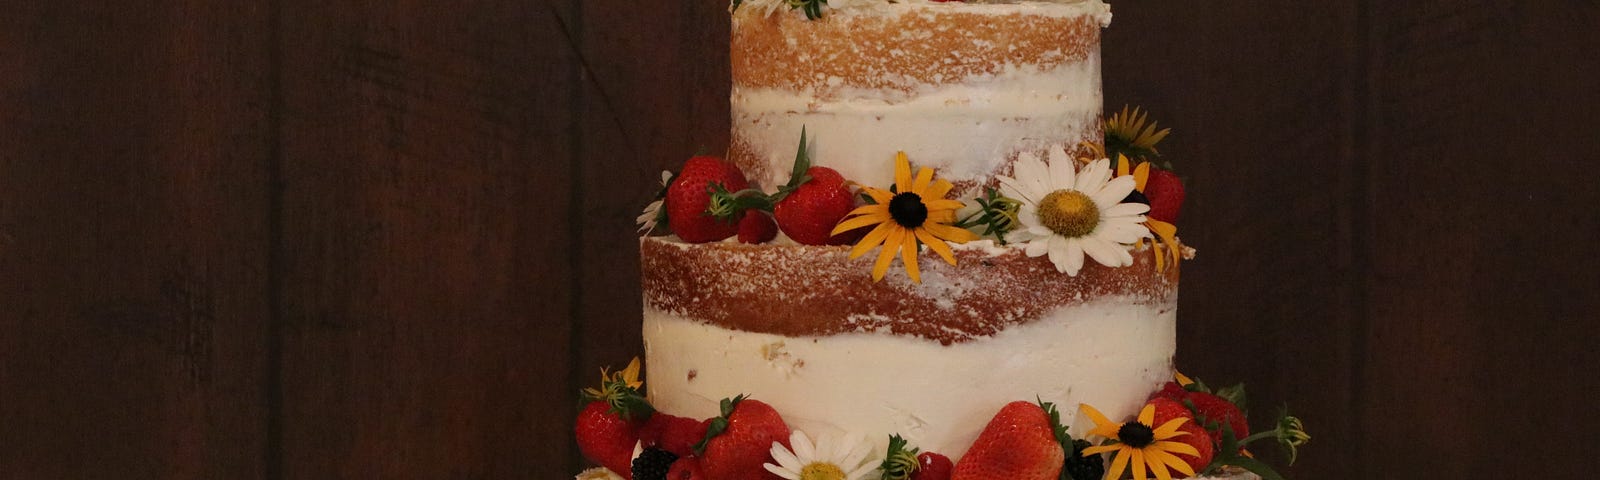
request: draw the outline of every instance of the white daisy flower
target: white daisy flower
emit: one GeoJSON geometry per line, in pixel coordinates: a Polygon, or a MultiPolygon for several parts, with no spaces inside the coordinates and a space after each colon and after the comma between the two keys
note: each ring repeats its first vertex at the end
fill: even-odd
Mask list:
{"type": "Polygon", "coordinates": [[[861,435],[846,435],[842,437],[824,435],[814,444],[803,432],[795,431],[790,436],[792,451],[778,442],[772,442],[771,455],[778,464],[767,463],[762,466],[769,472],[789,480],[864,480],[877,469],[879,463],[870,458],[872,447],[861,435]]]}
{"type": "MultiPolygon", "coordinates": [[[[636,220],[641,226],[638,233],[647,235],[652,232],[656,225],[660,210],[663,206],[664,202],[664,191],[662,195],[658,198],[646,206],[642,214],[636,220]]],[[[662,171],[661,185],[664,190],[673,175],[670,171],[662,171]]]]}
{"type": "Polygon", "coordinates": [[[1022,224],[1005,236],[1008,243],[1024,244],[1028,257],[1048,256],[1059,272],[1075,276],[1083,266],[1085,255],[1106,266],[1117,267],[1132,265],[1131,244],[1150,235],[1143,223],[1150,206],[1140,203],[1119,203],[1136,188],[1133,176],[1113,177],[1109,159],[1102,159],[1091,162],[1080,170],[1075,168],[1077,162],[1058,145],[1049,152],[1049,162],[1043,161],[1031,153],[1023,154],[1015,165],[1015,177],[998,176],[1004,194],[1021,202],[1017,218],[1022,224]]]}

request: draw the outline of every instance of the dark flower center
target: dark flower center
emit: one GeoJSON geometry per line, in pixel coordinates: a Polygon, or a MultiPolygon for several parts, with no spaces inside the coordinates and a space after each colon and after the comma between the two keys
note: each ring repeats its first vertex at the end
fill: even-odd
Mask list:
{"type": "Polygon", "coordinates": [[[928,217],[928,211],[920,196],[914,193],[907,192],[895,195],[890,201],[888,210],[892,218],[900,225],[907,228],[921,227],[928,217]]]}
{"type": "Polygon", "coordinates": [[[1151,428],[1137,422],[1127,422],[1121,426],[1118,432],[1118,440],[1131,447],[1138,448],[1142,448],[1147,446],[1154,442],[1154,434],[1151,428]]]}

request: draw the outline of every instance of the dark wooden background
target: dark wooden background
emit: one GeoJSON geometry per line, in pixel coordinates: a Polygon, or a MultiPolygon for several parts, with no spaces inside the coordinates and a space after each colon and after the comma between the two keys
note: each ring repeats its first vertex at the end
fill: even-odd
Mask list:
{"type": "MultiPolygon", "coordinates": [[[[0,479],[567,478],[581,466],[569,436],[578,387],[639,352],[637,268],[632,218],[649,198],[658,173],[696,151],[725,148],[727,125],[726,7],[720,1],[558,0],[375,1],[2,0],[0,13],[0,479]]],[[[1249,380],[1257,406],[1289,403],[1316,435],[1293,473],[1295,478],[1485,478],[1489,471],[1526,478],[1571,478],[1592,472],[1600,437],[1595,340],[1600,337],[1600,131],[1600,3],[1593,0],[1119,1],[1104,47],[1107,106],[1144,105],[1176,131],[1164,148],[1192,182],[1181,230],[1201,255],[1185,266],[1180,328],[1180,367],[1214,381],[1249,380]]]]}

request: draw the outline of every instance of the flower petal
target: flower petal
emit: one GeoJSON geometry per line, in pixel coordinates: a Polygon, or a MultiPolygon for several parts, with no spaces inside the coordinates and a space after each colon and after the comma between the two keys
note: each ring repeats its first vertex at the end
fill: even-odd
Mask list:
{"type": "Polygon", "coordinates": [[[920,253],[915,234],[909,234],[903,236],[901,252],[903,263],[907,271],[908,275],[914,283],[920,283],[920,269],[918,263],[918,257],[920,253]]]}
{"type": "MultiPolygon", "coordinates": [[[[801,431],[796,430],[792,432],[790,441],[794,452],[801,466],[812,461],[816,458],[816,453],[813,442],[801,431]]],[[[800,470],[796,468],[797,473],[800,470]]]]}
{"type": "Polygon", "coordinates": [[[943,199],[953,188],[953,184],[947,180],[941,179],[935,179],[923,194],[923,198],[943,199]]]}
{"type": "Polygon", "coordinates": [[[798,469],[792,472],[786,469],[780,468],[769,463],[764,463],[763,466],[766,470],[778,476],[787,480],[799,480],[798,469]]]}
{"type": "Polygon", "coordinates": [[[890,231],[884,241],[884,245],[874,266],[873,271],[873,278],[875,282],[881,280],[885,275],[890,264],[901,245],[904,237],[907,233],[906,229],[896,224],[890,231]]]}
{"type": "Polygon", "coordinates": [[[886,212],[881,213],[873,213],[850,218],[842,222],[835,226],[829,235],[837,235],[841,233],[872,225],[878,225],[895,222],[886,212]]]}
{"type": "Polygon", "coordinates": [[[1092,446],[1084,449],[1081,454],[1085,456],[1101,453],[1118,451],[1128,447],[1121,444],[1113,444],[1111,445],[1092,446]]]}
{"type": "MultiPolygon", "coordinates": [[[[1084,253],[1082,244],[1080,239],[1065,239],[1067,248],[1068,270],[1069,276],[1075,276],[1082,268],[1084,264],[1084,253]]],[[[1063,238],[1061,237],[1052,237],[1055,238],[1063,238]]]]}
{"type": "Polygon", "coordinates": [[[1140,203],[1121,203],[1105,209],[1102,212],[1102,218],[1111,217],[1128,217],[1140,215],[1148,212],[1150,208],[1148,205],[1140,203]]]}
{"type": "Polygon", "coordinates": [[[803,463],[788,449],[783,447],[781,443],[774,442],[770,452],[773,459],[777,462],[777,466],[796,473],[803,467],[803,463]]]}
{"type": "Polygon", "coordinates": [[[894,194],[886,190],[863,186],[862,191],[868,195],[876,204],[886,206],[893,198],[894,194]]]}
{"type": "Polygon", "coordinates": [[[849,256],[850,259],[858,258],[874,247],[882,244],[892,230],[904,228],[892,221],[881,223],[860,240],[853,248],[849,256]]]}
{"type": "Polygon", "coordinates": [[[1146,473],[1146,463],[1142,449],[1130,449],[1130,462],[1133,472],[1133,477],[1137,480],[1148,480],[1146,473]]]}
{"type": "Polygon", "coordinates": [[[1095,161],[1084,167],[1084,169],[1078,173],[1077,181],[1074,185],[1074,189],[1083,192],[1095,192],[1110,179],[1110,173],[1109,160],[1105,159],[1101,159],[1095,161]]]}
{"type": "Polygon", "coordinates": [[[1131,263],[1131,256],[1124,255],[1127,249],[1116,247],[1113,243],[1097,237],[1088,237],[1078,239],[1085,253],[1099,264],[1111,267],[1120,267],[1131,263]],[[1127,263],[1122,262],[1126,256],[1127,263]]]}
{"type": "Polygon", "coordinates": [[[1163,454],[1158,450],[1149,450],[1145,452],[1145,460],[1149,467],[1150,472],[1154,475],[1157,480],[1172,480],[1172,476],[1158,456],[1163,454]]]}
{"type": "Polygon", "coordinates": [[[931,212],[941,210],[957,210],[962,208],[966,205],[959,200],[941,199],[935,199],[931,200],[924,198],[923,202],[926,208],[931,212]]]}
{"type": "Polygon", "coordinates": [[[1051,157],[1047,166],[1050,176],[1050,185],[1052,188],[1059,189],[1071,188],[1075,183],[1076,179],[1076,163],[1074,160],[1067,158],[1063,150],[1057,148],[1051,151],[1051,157]]]}
{"type": "Polygon", "coordinates": [[[1131,456],[1132,448],[1124,448],[1117,451],[1104,479],[1111,480],[1122,479],[1122,474],[1127,467],[1131,456]]]}
{"type": "Polygon", "coordinates": [[[912,184],[910,192],[916,193],[920,196],[925,195],[929,185],[931,184],[934,174],[934,169],[922,166],[919,170],[912,184]]]}
{"type": "Polygon", "coordinates": [[[1156,441],[1150,445],[1164,451],[1183,454],[1198,457],[1199,455],[1198,450],[1194,447],[1185,443],[1170,441],[1156,441]]]}
{"type": "Polygon", "coordinates": [[[1088,434],[1093,435],[1097,435],[1108,438],[1117,438],[1116,433],[1121,425],[1111,421],[1095,408],[1086,404],[1079,404],[1079,411],[1087,416],[1096,427],[1088,434]],[[1110,432],[1108,434],[1103,432],[1110,432]]]}
{"type": "Polygon", "coordinates": [[[1069,252],[1068,241],[1065,237],[1057,236],[1052,236],[1047,239],[1049,259],[1059,272],[1075,276],[1078,270],[1072,267],[1072,263],[1067,256],[1069,252]]]}
{"type": "Polygon", "coordinates": [[[1103,210],[1119,204],[1134,190],[1134,180],[1130,177],[1119,177],[1107,183],[1095,185],[1096,190],[1088,190],[1092,193],[1091,198],[1103,210]]]}
{"type": "Polygon", "coordinates": [[[1161,454],[1157,456],[1160,461],[1172,470],[1182,474],[1186,477],[1193,477],[1196,473],[1190,465],[1185,461],[1170,453],[1164,452],[1152,452],[1161,454]]]}
{"type": "Polygon", "coordinates": [[[952,265],[956,265],[956,260],[953,255],[953,251],[946,242],[936,237],[924,228],[914,229],[915,236],[923,243],[940,256],[948,263],[952,265]]]}
{"type": "Polygon", "coordinates": [[[1190,419],[1186,417],[1176,417],[1164,423],[1152,432],[1157,440],[1164,440],[1188,434],[1184,432],[1179,431],[1182,425],[1190,419]]]}
{"type": "Polygon", "coordinates": [[[905,153],[902,151],[897,153],[895,161],[895,192],[902,193],[908,192],[911,184],[911,169],[908,158],[905,153]]]}
{"type": "Polygon", "coordinates": [[[1025,249],[1025,254],[1031,258],[1038,257],[1047,254],[1049,251],[1049,237],[1041,237],[1028,242],[1025,249]]]}
{"type": "Polygon", "coordinates": [[[996,177],[1000,184],[1000,190],[1003,195],[1020,201],[1026,204],[1032,204],[1037,203],[1037,199],[1033,199],[1019,187],[1019,183],[1016,179],[1005,176],[996,177]]]}
{"type": "Polygon", "coordinates": [[[921,227],[928,229],[930,233],[939,238],[958,244],[972,241],[979,239],[978,235],[966,229],[939,223],[926,223],[921,227]]]}
{"type": "Polygon", "coordinates": [[[1140,411],[1137,417],[1138,422],[1147,426],[1151,425],[1153,423],[1155,406],[1147,403],[1140,411]]]}

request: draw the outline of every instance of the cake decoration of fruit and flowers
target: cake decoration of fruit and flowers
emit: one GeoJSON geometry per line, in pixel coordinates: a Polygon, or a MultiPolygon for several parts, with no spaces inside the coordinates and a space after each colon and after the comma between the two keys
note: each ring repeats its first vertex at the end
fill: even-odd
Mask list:
{"type": "Polygon", "coordinates": [[[721,400],[719,416],[699,421],[655,411],[643,397],[637,357],[624,370],[613,373],[603,370],[600,387],[586,389],[575,432],[582,455],[598,465],[577,475],[578,480],[616,479],[635,480],[747,480],[780,478],[790,480],[1158,480],[1250,472],[1266,480],[1282,480],[1281,475],[1246,449],[1254,443],[1271,440],[1281,447],[1290,465],[1310,438],[1301,421],[1283,411],[1266,431],[1251,434],[1244,407],[1244,387],[1240,385],[1215,391],[1180,374],[1150,396],[1135,418],[1111,419],[1089,404],[1076,406],[1095,426],[1080,439],[1070,436],[1055,405],[1042,399],[1014,401],[1000,407],[965,454],[953,461],[940,453],[922,451],[899,435],[890,435],[887,449],[875,452],[862,434],[824,432],[817,435],[790,429],[774,407],[743,394],[721,400]]]}
{"type": "Polygon", "coordinates": [[[1194,253],[1179,241],[1175,224],[1184,198],[1184,187],[1167,160],[1157,167],[1158,145],[1171,131],[1159,128],[1142,111],[1125,108],[1105,121],[1106,143],[1085,142],[1079,150],[1091,155],[1072,157],[1063,144],[1049,148],[1044,159],[1029,151],[1017,155],[1011,176],[1002,175],[971,202],[947,197],[953,186],[930,167],[915,168],[903,151],[888,163],[894,170],[894,184],[884,187],[859,184],[843,177],[834,169],[812,164],[807,133],[803,128],[789,180],[770,193],[751,186],[737,166],[714,156],[692,156],[678,173],[663,172],[663,188],[638,218],[642,234],[673,234],[685,243],[706,243],[732,239],[749,244],[773,243],[782,232],[783,242],[804,245],[853,245],[848,258],[855,259],[879,248],[870,270],[874,281],[882,280],[897,255],[911,281],[921,283],[918,259],[924,246],[952,265],[957,262],[949,243],[961,244],[983,238],[1024,251],[1027,257],[1047,257],[1058,272],[1076,277],[1087,259],[1112,268],[1134,265],[1135,253],[1151,252],[1159,273],[1194,253]]]}

